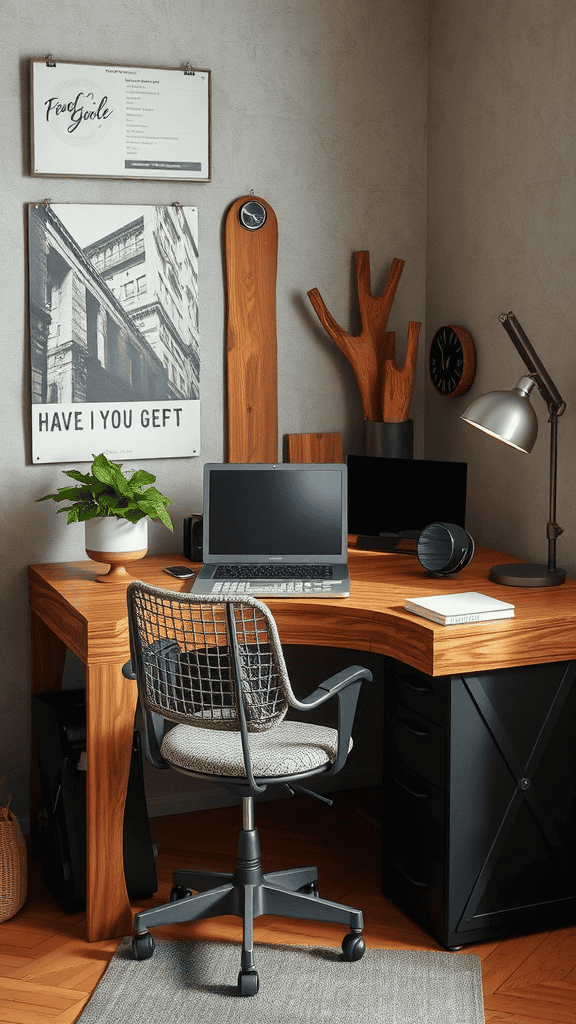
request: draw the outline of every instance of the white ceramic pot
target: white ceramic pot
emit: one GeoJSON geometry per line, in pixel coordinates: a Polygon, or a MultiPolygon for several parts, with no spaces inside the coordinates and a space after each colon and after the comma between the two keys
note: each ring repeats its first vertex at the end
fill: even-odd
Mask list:
{"type": "Polygon", "coordinates": [[[148,519],[144,518],[135,523],[113,517],[99,517],[85,521],[85,545],[88,556],[95,561],[111,565],[109,571],[96,577],[100,582],[115,583],[128,583],[130,578],[124,566],[126,562],[136,560],[145,556],[148,545],[148,519]]]}

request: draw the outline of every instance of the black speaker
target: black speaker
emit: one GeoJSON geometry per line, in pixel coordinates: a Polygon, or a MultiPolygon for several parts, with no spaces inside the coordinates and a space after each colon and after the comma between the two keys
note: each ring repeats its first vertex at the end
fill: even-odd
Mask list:
{"type": "MultiPolygon", "coordinates": [[[[42,806],[37,823],[33,823],[35,846],[42,861],[44,883],[69,914],[86,907],[86,704],[84,689],[59,691],[33,696],[32,701],[32,719],[39,762],[42,796],[42,806]]],[[[128,894],[131,899],[151,897],[157,890],[155,850],[151,837],[144,790],[142,753],[139,732],[134,729],[130,770],[124,818],[124,869],[128,894]]],[[[106,807],[102,807],[102,816],[106,815],[106,807]]]]}
{"type": "Polygon", "coordinates": [[[462,570],[472,559],[474,552],[474,541],[468,532],[456,524],[436,522],[425,527],[420,534],[417,543],[417,556],[422,566],[435,576],[443,576],[452,575],[462,570]]]}
{"type": "Polygon", "coordinates": [[[183,555],[191,561],[196,562],[203,562],[203,518],[202,514],[194,514],[183,519],[183,555]]]}

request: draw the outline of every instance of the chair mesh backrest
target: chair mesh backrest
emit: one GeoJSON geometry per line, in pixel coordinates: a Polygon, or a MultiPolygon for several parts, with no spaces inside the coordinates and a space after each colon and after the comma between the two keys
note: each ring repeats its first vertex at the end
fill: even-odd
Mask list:
{"type": "Polygon", "coordinates": [[[231,607],[237,639],[245,713],[248,732],[259,732],[272,728],[284,718],[292,694],[275,626],[267,609],[253,598],[232,599],[181,594],[134,582],[128,587],[132,657],[138,680],[140,695],[149,709],[172,721],[183,722],[205,728],[240,730],[235,689],[235,665],[226,606],[231,607]]]}

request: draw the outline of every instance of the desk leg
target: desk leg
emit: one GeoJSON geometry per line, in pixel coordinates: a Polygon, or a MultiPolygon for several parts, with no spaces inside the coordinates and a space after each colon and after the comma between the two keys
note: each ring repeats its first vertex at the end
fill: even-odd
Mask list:
{"type": "Polygon", "coordinates": [[[31,653],[31,688],[32,694],[54,691],[61,687],[66,655],[66,644],[32,611],[30,617],[31,653]]]}
{"type": "Polygon", "coordinates": [[[130,767],[136,698],[136,683],[123,678],[120,662],[106,665],[87,666],[86,679],[87,721],[87,927],[88,942],[123,936],[132,932],[132,914],[125,882],[123,860],[123,823],[126,793],[130,767]]]}

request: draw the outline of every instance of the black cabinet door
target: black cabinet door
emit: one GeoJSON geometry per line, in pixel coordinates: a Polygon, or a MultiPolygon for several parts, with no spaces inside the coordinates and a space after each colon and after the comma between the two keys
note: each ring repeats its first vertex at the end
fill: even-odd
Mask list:
{"type": "Polygon", "coordinates": [[[539,928],[546,922],[563,923],[576,915],[576,694],[574,662],[467,675],[452,685],[450,736],[451,761],[450,772],[451,788],[447,853],[451,866],[447,927],[451,944],[459,936],[469,942],[487,935],[539,928]]]}
{"type": "Polygon", "coordinates": [[[383,891],[449,948],[491,937],[558,925],[576,920],[576,662],[567,662],[442,678],[411,678],[413,694],[397,684],[398,674],[394,670],[389,700],[385,775],[391,787],[390,811],[383,834],[383,891]],[[442,791],[425,813],[394,780],[409,777],[413,793],[442,791]],[[434,723],[413,712],[421,710],[423,700],[433,712],[434,723]],[[407,849],[422,851],[410,859],[407,849]]]}

